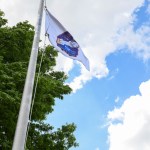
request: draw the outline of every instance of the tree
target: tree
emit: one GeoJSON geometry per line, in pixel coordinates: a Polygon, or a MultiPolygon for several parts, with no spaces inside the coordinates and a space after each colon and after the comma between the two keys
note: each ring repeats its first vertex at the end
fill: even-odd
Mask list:
{"type": "MultiPolygon", "coordinates": [[[[28,21],[23,22],[19,23],[15,26],[11,27],[6,26],[7,20],[3,18],[5,14],[0,10],[0,83],[0,116],[1,114],[0,123],[0,146],[3,150],[7,150],[11,149],[19,110],[27,69],[33,39],[34,31],[34,27],[28,23],[28,21]]],[[[40,76],[35,100],[35,104],[33,108],[33,111],[26,149],[32,150],[48,150],[52,149],[63,150],[68,150],[69,148],[78,146],[78,145],[74,136],[73,133],[76,127],[74,124],[68,124],[64,125],[56,131],[52,131],[54,127],[43,122],[46,118],[47,115],[53,111],[53,107],[55,104],[55,98],[63,99],[63,95],[71,93],[71,88],[67,85],[63,84],[68,77],[62,72],[57,72],[53,71],[53,67],[56,65],[55,58],[57,57],[57,53],[52,46],[47,46],[46,49],[41,68],[40,76]]],[[[37,69],[38,71],[40,60],[42,53],[42,49],[39,50],[37,69]]]]}
{"type": "Polygon", "coordinates": [[[76,141],[75,143],[75,138],[72,133],[75,131],[75,126],[74,124],[70,124],[64,125],[56,131],[55,132],[51,131],[53,130],[53,127],[47,124],[42,123],[44,122],[39,122],[37,123],[33,123],[31,124],[30,133],[31,133],[29,139],[28,137],[28,142],[27,149],[32,150],[67,150],[73,146],[76,147],[77,145],[76,141]],[[34,144],[33,142],[34,140],[34,144]]]}

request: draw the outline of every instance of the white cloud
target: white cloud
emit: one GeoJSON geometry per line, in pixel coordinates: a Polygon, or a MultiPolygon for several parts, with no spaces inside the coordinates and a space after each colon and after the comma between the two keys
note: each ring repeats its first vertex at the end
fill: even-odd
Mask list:
{"type": "Polygon", "coordinates": [[[14,1],[10,0],[0,0],[0,9],[5,12],[6,18],[8,18],[9,23],[10,25],[14,25],[19,22],[22,21],[28,20],[34,25],[35,25],[37,17],[36,18],[38,9],[39,5],[38,7],[39,0],[31,0],[33,1],[27,0],[12,0],[14,1]]]}
{"type": "Polygon", "coordinates": [[[119,47],[127,46],[129,51],[136,54],[136,55],[144,60],[146,60],[150,58],[150,24],[147,24],[143,25],[138,29],[135,32],[133,29],[133,25],[129,25],[127,26],[123,29],[122,29],[118,35],[118,37],[116,37],[116,45],[121,46],[119,47]]]}
{"type": "Polygon", "coordinates": [[[150,3],[148,6],[147,13],[150,14],[150,3]]]}
{"type": "MultiPolygon", "coordinates": [[[[78,89],[82,88],[85,83],[93,78],[101,78],[106,76],[109,72],[105,60],[106,56],[114,52],[119,48],[128,45],[131,51],[138,54],[143,58],[149,58],[150,56],[149,47],[148,43],[149,39],[146,33],[150,31],[148,26],[144,26],[136,32],[134,32],[130,24],[133,22],[134,18],[132,14],[136,8],[141,6],[145,0],[104,0],[78,0],[74,1],[66,0],[52,0],[47,2],[47,7],[58,20],[71,32],[74,37],[78,42],[82,48],[86,56],[89,58],[90,62],[91,72],[87,72],[81,63],[81,74],[73,80],[70,84],[74,91],[74,92],[78,89]],[[119,30],[119,35],[117,34],[119,30]]],[[[1,9],[6,13],[6,17],[8,18],[11,25],[23,20],[28,20],[34,25],[35,25],[39,0],[12,0],[1,0],[1,9]]],[[[64,57],[60,56],[57,63],[56,69],[64,70],[67,74],[73,67],[73,61],[69,60],[64,57]]]]}
{"type": "Polygon", "coordinates": [[[55,70],[66,71],[64,72],[68,74],[71,69],[72,69],[74,64],[73,65],[73,60],[65,57],[61,54],[59,52],[57,59],[56,60],[58,65],[54,68],[55,70]]]}
{"type": "Polygon", "coordinates": [[[150,80],[145,82],[144,82],[140,85],[139,89],[141,94],[139,95],[132,96],[126,100],[125,100],[123,104],[120,108],[116,108],[112,111],[108,113],[108,118],[110,121],[108,128],[109,137],[109,141],[110,145],[109,150],[149,150],[150,148],[150,143],[149,145],[150,137],[150,108],[149,110],[150,104],[150,91],[149,93],[150,85],[150,80]]]}
{"type": "MultiPolygon", "coordinates": [[[[84,67],[81,67],[81,74],[77,77],[69,84],[73,89],[74,92],[79,89],[82,88],[85,83],[90,80],[94,77],[99,79],[106,76],[109,72],[109,71],[106,65],[105,59],[109,54],[114,52],[118,47],[122,46],[120,41],[114,42],[114,38],[119,29],[128,26],[133,20],[132,13],[137,7],[142,5],[143,1],[141,0],[129,1],[124,1],[112,0],[111,2],[107,0],[105,1],[96,1],[86,0],[78,1],[80,0],[70,2],[69,0],[65,0],[63,5],[59,5],[59,11],[55,10],[59,2],[56,0],[51,6],[53,12],[55,16],[58,16],[58,18],[64,25],[74,36],[82,47],[84,52],[90,61],[91,69],[91,73],[85,71],[84,67]],[[107,5],[111,3],[115,3],[118,5],[107,5]],[[60,12],[62,12],[62,16],[59,15],[60,12]],[[67,12],[66,10],[67,7],[67,12]]],[[[62,67],[63,63],[61,66],[62,67]]]]}
{"type": "Polygon", "coordinates": [[[115,100],[116,103],[118,103],[120,99],[118,96],[117,96],[115,100]]]}

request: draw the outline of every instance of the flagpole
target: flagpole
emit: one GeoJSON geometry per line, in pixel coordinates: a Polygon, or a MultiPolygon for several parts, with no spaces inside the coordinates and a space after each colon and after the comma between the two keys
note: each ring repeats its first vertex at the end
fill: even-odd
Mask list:
{"type": "Polygon", "coordinates": [[[12,150],[24,150],[25,141],[26,137],[26,133],[29,120],[29,116],[31,104],[33,87],[34,86],[34,82],[36,67],[38,52],[39,43],[40,37],[41,28],[43,11],[44,4],[44,0],[40,0],[40,4],[38,14],[37,24],[36,25],[34,38],[29,62],[27,74],[24,88],[23,95],[21,103],[19,115],[14,138],[12,150]]]}

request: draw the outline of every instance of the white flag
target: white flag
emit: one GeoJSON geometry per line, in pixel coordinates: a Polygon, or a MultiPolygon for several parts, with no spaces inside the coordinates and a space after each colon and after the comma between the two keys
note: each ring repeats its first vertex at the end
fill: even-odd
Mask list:
{"type": "Polygon", "coordinates": [[[45,28],[46,32],[48,35],[50,41],[53,46],[60,52],[64,55],[68,57],[79,61],[85,66],[87,70],[90,70],[89,64],[89,60],[87,58],[84,54],[77,42],[76,42],[72,36],[61,24],[46,8],[46,13],[45,28]]]}

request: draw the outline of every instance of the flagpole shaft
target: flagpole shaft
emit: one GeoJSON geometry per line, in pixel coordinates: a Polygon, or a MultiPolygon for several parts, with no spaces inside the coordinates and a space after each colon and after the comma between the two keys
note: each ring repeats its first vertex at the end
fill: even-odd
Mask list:
{"type": "Polygon", "coordinates": [[[27,74],[24,89],[22,99],[19,113],[18,120],[15,133],[12,150],[24,150],[26,135],[27,128],[29,119],[30,108],[31,106],[32,94],[34,83],[35,73],[36,69],[36,65],[37,61],[38,51],[40,36],[41,29],[42,19],[43,12],[44,0],[40,0],[40,4],[38,14],[37,24],[36,25],[34,38],[31,53],[30,60],[29,62],[27,74]]]}

